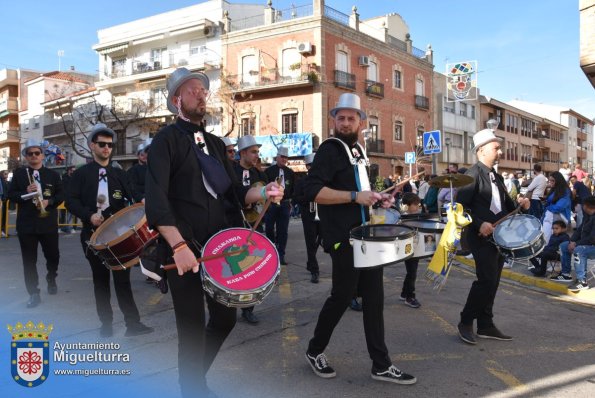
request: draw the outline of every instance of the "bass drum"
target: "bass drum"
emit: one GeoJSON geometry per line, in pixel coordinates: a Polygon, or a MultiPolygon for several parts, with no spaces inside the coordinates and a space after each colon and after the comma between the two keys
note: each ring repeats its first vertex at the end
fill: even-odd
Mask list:
{"type": "Polygon", "coordinates": [[[396,263],[407,259],[413,255],[413,239],[415,235],[415,231],[409,227],[400,225],[382,224],[375,225],[365,225],[355,228],[350,231],[350,242],[353,248],[354,260],[354,267],[362,269],[379,267],[396,263]]]}
{"type": "Polygon", "coordinates": [[[209,239],[203,248],[202,257],[214,256],[223,252],[237,252],[234,254],[203,262],[201,269],[203,288],[210,296],[218,302],[229,307],[243,308],[248,307],[261,303],[272,290],[280,275],[280,261],[275,245],[262,234],[254,232],[250,238],[250,243],[247,239],[252,230],[244,228],[231,228],[219,232],[209,239]],[[241,249],[245,250],[238,253],[241,249]]]}

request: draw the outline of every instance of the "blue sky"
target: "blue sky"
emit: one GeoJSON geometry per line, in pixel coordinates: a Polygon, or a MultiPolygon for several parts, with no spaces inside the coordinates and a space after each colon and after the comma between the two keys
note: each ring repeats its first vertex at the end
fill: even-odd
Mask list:
{"type": "MultiPolygon", "coordinates": [[[[326,0],[327,5],[346,14],[351,13],[351,5],[356,5],[362,19],[395,12],[401,15],[409,26],[414,46],[424,50],[430,42],[434,50],[435,71],[444,72],[446,62],[478,60],[478,82],[482,93],[502,101],[517,99],[570,107],[589,118],[595,118],[595,90],[589,83],[579,66],[579,24],[578,1],[564,0],[501,0],[497,2],[482,1],[461,3],[438,0],[393,1],[385,0],[364,1],[326,0]]],[[[57,50],[65,50],[61,59],[62,71],[75,64],[77,70],[94,73],[97,69],[98,59],[91,46],[97,42],[97,30],[133,20],[198,3],[192,0],[103,0],[98,2],[74,0],[36,1],[32,0],[3,1],[2,10],[6,17],[0,25],[0,67],[54,70],[58,68],[57,50]]],[[[296,6],[310,4],[311,0],[273,1],[273,7],[287,10],[293,2],[296,6]]],[[[236,3],[266,4],[266,0],[256,1],[235,0],[236,3]]]]}

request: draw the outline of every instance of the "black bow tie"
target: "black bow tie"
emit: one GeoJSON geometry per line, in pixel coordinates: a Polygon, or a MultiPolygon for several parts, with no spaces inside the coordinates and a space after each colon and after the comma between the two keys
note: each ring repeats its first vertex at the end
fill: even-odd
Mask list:
{"type": "Polygon", "coordinates": [[[105,174],[100,174],[99,177],[99,181],[103,181],[107,182],[107,175],[105,174]]]}

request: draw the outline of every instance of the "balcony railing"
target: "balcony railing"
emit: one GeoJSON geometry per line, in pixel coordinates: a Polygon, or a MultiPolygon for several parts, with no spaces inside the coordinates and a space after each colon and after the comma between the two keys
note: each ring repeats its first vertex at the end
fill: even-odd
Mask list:
{"type": "Polygon", "coordinates": [[[64,123],[61,119],[60,121],[45,125],[43,129],[43,136],[45,137],[57,135],[66,134],[66,130],[72,133],[73,125],[73,120],[65,120],[64,123]]]}
{"type": "Polygon", "coordinates": [[[375,82],[377,81],[366,80],[366,93],[370,96],[372,96],[380,98],[384,98],[384,85],[383,83],[375,82]]]}
{"type": "Polygon", "coordinates": [[[226,80],[231,86],[243,91],[253,88],[265,88],[282,87],[290,85],[294,86],[297,84],[311,84],[315,82],[315,72],[308,72],[305,66],[297,70],[290,70],[274,68],[263,68],[259,71],[251,71],[245,74],[233,75],[228,76],[226,80]]]}
{"type": "Polygon", "coordinates": [[[419,109],[429,110],[429,101],[428,97],[417,95],[415,95],[415,107],[419,109]]]}
{"type": "Polygon", "coordinates": [[[356,86],[355,81],[355,75],[339,70],[335,70],[334,73],[335,74],[334,85],[337,87],[341,87],[353,90],[355,90],[356,86]]]}
{"type": "Polygon", "coordinates": [[[383,140],[377,139],[379,140],[369,140],[367,143],[367,150],[368,152],[381,153],[385,153],[385,144],[384,140],[383,140]]]}

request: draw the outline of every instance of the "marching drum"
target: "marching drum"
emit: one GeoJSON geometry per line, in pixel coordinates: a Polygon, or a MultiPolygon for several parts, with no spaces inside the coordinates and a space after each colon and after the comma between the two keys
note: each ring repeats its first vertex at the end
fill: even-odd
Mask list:
{"type": "Polygon", "coordinates": [[[440,241],[441,235],[447,225],[439,221],[427,219],[407,219],[405,220],[401,220],[401,225],[404,225],[413,228],[416,233],[414,240],[413,238],[414,253],[412,257],[420,259],[430,257],[436,252],[438,242],[440,241]]]}
{"type": "Polygon", "coordinates": [[[405,220],[425,220],[442,221],[441,215],[437,213],[415,213],[413,214],[402,214],[400,218],[401,222],[405,220]]]}
{"type": "Polygon", "coordinates": [[[540,221],[535,217],[527,214],[515,215],[497,225],[493,233],[493,240],[504,257],[514,260],[523,260],[531,258],[537,255],[542,251],[546,244],[542,230],[540,221]]]}
{"type": "Polygon", "coordinates": [[[218,302],[229,307],[243,308],[248,307],[261,303],[273,288],[280,274],[280,265],[279,256],[274,244],[263,235],[257,232],[253,233],[248,243],[247,238],[252,230],[244,228],[231,228],[219,232],[210,238],[205,245],[202,252],[202,257],[214,256],[223,252],[240,252],[211,260],[203,261],[201,269],[202,282],[205,291],[218,302]]]}
{"type": "Polygon", "coordinates": [[[370,218],[371,224],[396,224],[399,220],[401,216],[397,209],[393,207],[385,208],[380,207],[378,208],[372,209],[371,220],[370,218]]]}
{"type": "Polygon", "coordinates": [[[159,234],[157,231],[149,229],[145,214],[144,204],[138,203],[122,209],[110,217],[97,228],[91,237],[88,245],[103,262],[106,267],[113,270],[123,270],[131,267],[135,265],[139,262],[139,256],[145,245],[157,238],[159,234]]]}
{"type": "Polygon", "coordinates": [[[416,232],[410,227],[401,225],[381,224],[375,225],[365,225],[355,228],[350,231],[350,242],[353,248],[355,268],[370,268],[388,265],[397,262],[405,260],[413,255],[413,240],[416,232]]]}

